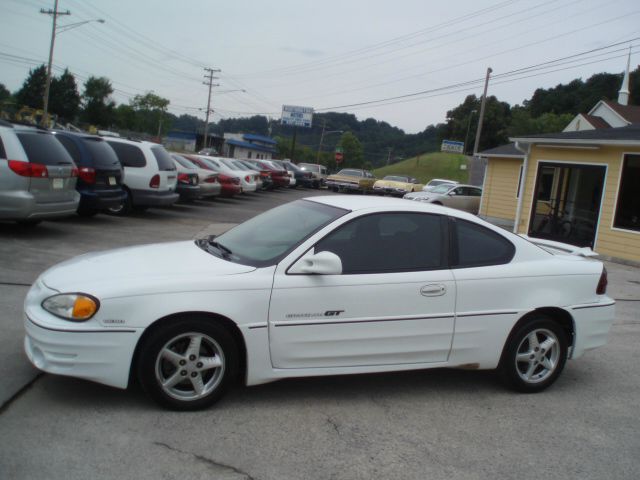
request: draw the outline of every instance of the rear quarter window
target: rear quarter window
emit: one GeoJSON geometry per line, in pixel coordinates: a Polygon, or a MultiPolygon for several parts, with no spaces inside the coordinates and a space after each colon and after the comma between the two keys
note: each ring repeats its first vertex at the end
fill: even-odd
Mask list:
{"type": "Polygon", "coordinates": [[[6,159],[7,158],[5,149],[1,137],[0,139],[0,158],[6,159]]]}
{"type": "Polygon", "coordinates": [[[455,268],[463,268],[496,265],[505,264],[510,262],[515,254],[515,248],[513,244],[505,238],[497,233],[480,225],[457,218],[451,222],[455,225],[454,229],[452,254],[453,252],[452,265],[455,268]]]}
{"type": "Polygon", "coordinates": [[[168,152],[161,146],[151,147],[151,150],[158,164],[159,169],[162,171],[171,171],[176,170],[176,167],[168,152]]]}
{"type": "Polygon", "coordinates": [[[45,165],[56,165],[73,164],[72,158],[60,142],[55,138],[53,134],[41,132],[19,132],[17,136],[30,162],[45,165]]]}
{"type": "Polygon", "coordinates": [[[63,146],[71,156],[74,162],[78,165],[84,166],[84,162],[82,160],[82,156],[80,151],[78,147],[75,142],[71,139],[65,136],[61,135],[56,135],[55,139],[56,138],[63,146]]]}
{"type": "Polygon", "coordinates": [[[120,163],[115,152],[106,141],[98,138],[92,138],[88,137],[82,139],[83,144],[87,149],[91,157],[94,167],[98,169],[115,169],[120,168],[120,163]]]}
{"type": "Polygon", "coordinates": [[[136,146],[123,143],[106,141],[115,152],[122,166],[136,168],[142,168],[146,166],[145,156],[140,148],[136,146]]]}

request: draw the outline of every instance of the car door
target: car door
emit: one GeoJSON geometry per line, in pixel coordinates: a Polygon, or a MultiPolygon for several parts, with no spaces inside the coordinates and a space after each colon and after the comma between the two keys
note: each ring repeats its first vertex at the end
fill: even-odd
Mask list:
{"type": "Polygon", "coordinates": [[[370,214],[351,219],[308,248],[303,257],[282,262],[276,270],[269,313],[269,337],[273,367],[281,368],[341,367],[437,362],[447,361],[452,341],[456,290],[451,271],[447,267],[447,223],[445,217],[433,214],[408,212],[370,214]],[[334,253],[342,261],[342,273],[332,275],[294,274],[296,263],[304,260],[305,256],[325,251],[334,253]]]}
{"type": "Polygon", "coordinates": [[[447,206],[462,210],[468,210],[467,202],[466,191],[465,187],[456,187],[447,194],[446,199],[442,202],[447,206]]]}

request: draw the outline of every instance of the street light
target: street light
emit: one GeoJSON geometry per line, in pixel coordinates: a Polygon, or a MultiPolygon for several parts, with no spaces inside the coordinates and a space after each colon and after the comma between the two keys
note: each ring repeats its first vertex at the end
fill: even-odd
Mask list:
{"type": "Polygon", "coordinates": [[[73,23],[59,26],[56,28],[57,33],[62,33],[82,25],[93,22],[104,23],[105,23],[105,19],[89,19],[91,20],[87,20],[73,23]]]}
{"type": "Polygon", "coordinates": [[[326,121],[324,121],[321,136],[320,142],[317,153],[316,163],[319,163],[320,155],[322,148],[323,144],[324,136],[327,135],[335,133],[344,133],[344,131],[343,130],[339,130],[325,131],[326,127],[326,121]]]}
{"type": "Polygon", "coordinates": [[[52,30],[48,62],[44,96],[43,101],[43,114],[41,122],[43,126],[45,126],[48,118],[48,110],[52,64],[55,40],[56,32],[63,32],[81,25],[95,21],[101,23],[105,23],[105,19],[95,19],[78,22],[57,27],[57,17],[60,15],[70,15],[70,11],[62,12],[58,11],[58,0],[55,0],[54,5],[54,9],[46,11],[42,8],[39,12],[46,14],[51,14],[53,18],[52,30]]]}

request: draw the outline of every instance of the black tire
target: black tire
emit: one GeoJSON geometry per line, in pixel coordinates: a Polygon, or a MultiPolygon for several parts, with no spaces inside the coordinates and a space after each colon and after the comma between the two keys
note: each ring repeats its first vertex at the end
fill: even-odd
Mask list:
{"type": "Polygon", "coordinates": [[[568,343],[566,334],[562,326],[542,314],[531,318],[525,323],[512,332],[505,346],[499,366],[500,374],[507,385],[518,392],[529,393],[536,393],[545,389],[555,382],[564,368],[567,359],[568,343]]]}
{"type": "Polygon", "coordinates": [[[92,217],[99,213],[98,210],[88,208],[84,207],[79,207],[77,211],[77,214],[82,217],[92,217]]]}
{"type": "Polygon", "coordinates": [[[132,203],[131,194],[127,189],[127,195],[123,202],[120,206],[115,207],[111,207],[107,210],[110,214],[122,216],[127,215],[132,211],[133,206],[132,203]]]}
{"type": "Polygon", "coordinates": [[[219,400],[236,374],[238,366],[238,349],[234,338],[224,327],[212,320],[193,317],[177,320],[173,323],[163,325],[146,338],[140,348],[137,364],[137,375],[142,388],[152,399],[162,406],[173,410],[186,411],[204,409],[219,400]],[[189,354],[189,348],[196,348],[193,342],[196,337],[201,337],[199,351],[189,354]],[[162,386],[162,380],[167,381],[175,377],[178,382],[172,386],[162,386]],[[200,361],[206,358],[208,362],[219,364],[208,368],[200,361]],[[197,392],[196,383],[201,383],[202,392],[197,392]],[[167,359],[167,352],[173,358],[167,359]]]}
{"type": "Polygon", "coordinates": [[[43,220],[19,220],[15,222],[19,225],[19,226],[27,228],[31,228],[36,226],[40,224],[43,220]]]}
{"type": "Polygon", "coordinates": [[[315,189],[319,189],[320,187],[320,182],[318,181],[314,181],[312,185],[313,188],[315,189]]]}

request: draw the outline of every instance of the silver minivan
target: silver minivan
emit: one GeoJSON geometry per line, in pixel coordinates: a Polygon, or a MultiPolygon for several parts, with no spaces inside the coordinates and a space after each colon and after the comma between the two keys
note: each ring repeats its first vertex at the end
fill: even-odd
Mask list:
{"type": "Polygon", "coordinates": [[[50,131],[41,128],[19,125],[0,120],[0,220],[14,220],[23,224],[33,225],[44,219],[61,217],[75,214],[81,195],[75,190],[78,171],[71,157],[50,131]]]}

